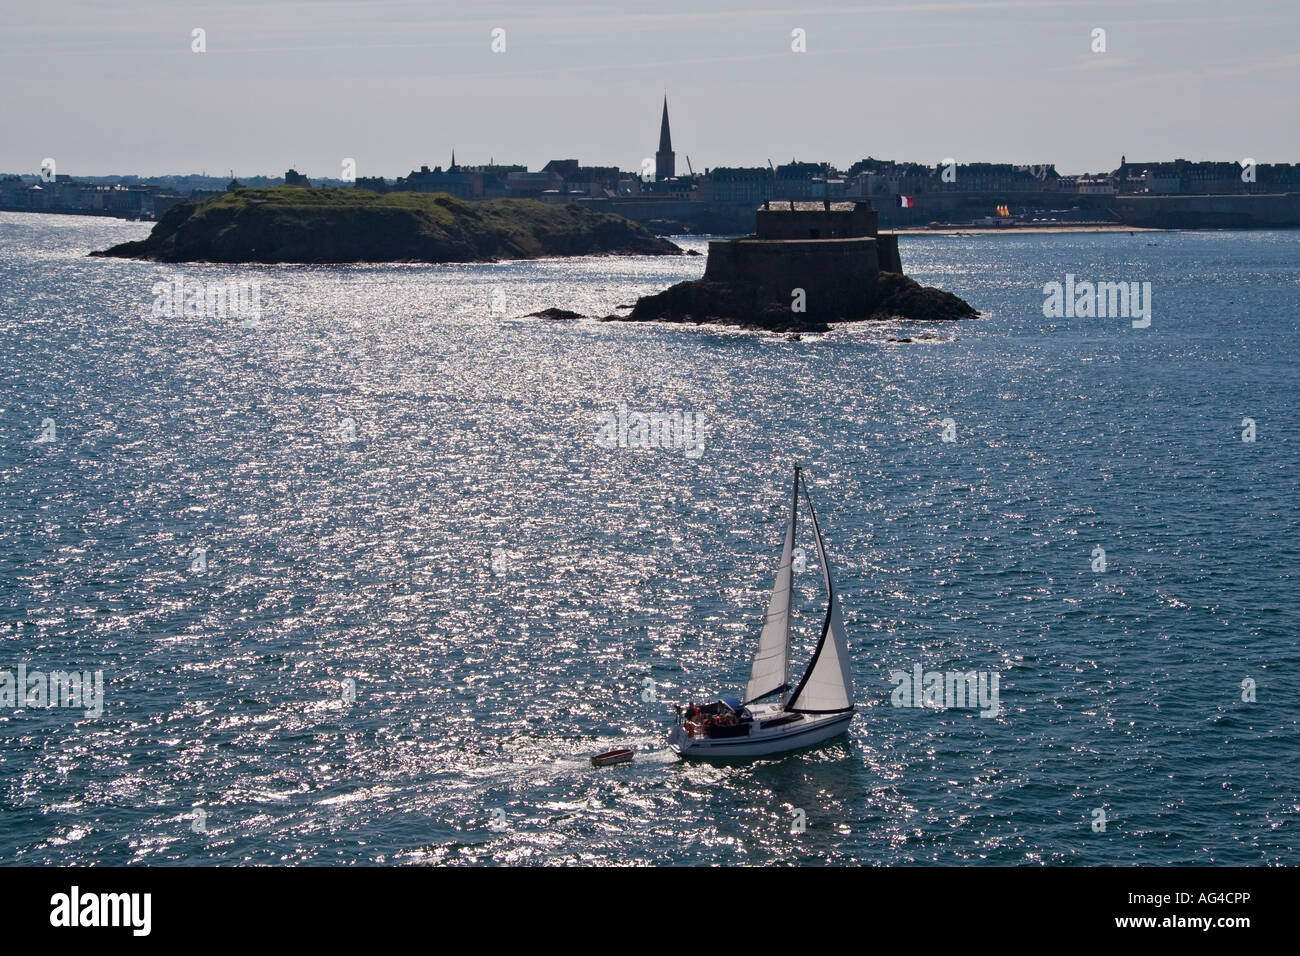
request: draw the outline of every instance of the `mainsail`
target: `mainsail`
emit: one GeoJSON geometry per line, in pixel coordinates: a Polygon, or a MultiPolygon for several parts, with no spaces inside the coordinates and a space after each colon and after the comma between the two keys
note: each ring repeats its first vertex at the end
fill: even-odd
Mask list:
{"type": "Polygon", "coordinates": [[[790,711],[812,714],[836,713],[853,709],[853,691],[847,640],[831,579],[822,539],[813,506],[805,488],[804,493],[813,527],[816,547],[824,575],[828,603],[821,636],[808,668],[786,707],[790,711]]]}
{"type": "Polygon", "coordinates": [[[745,693],[744,703],[749,704],[788,689],[788,680],[792,587],[792,560],[796,529],[799,486],[799,468],[796,464],[790,514],[783,549],[745,693]]]}

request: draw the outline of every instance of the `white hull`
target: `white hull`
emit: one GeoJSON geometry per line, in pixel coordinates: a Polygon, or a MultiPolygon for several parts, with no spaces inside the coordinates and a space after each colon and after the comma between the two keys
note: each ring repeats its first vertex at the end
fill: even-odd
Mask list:
{"type": "Polygon", "coordinates": [[[805,748],[828,740],[846,731],[854,713],[850,712],[827,715],[801,715],[799,720],[764,730],[755,723],[749,736],[725,738],[689,737],[681,725],[674,727],[668,738],[669,747],[687,759],[704,759],[767,756],[805,748]]]}

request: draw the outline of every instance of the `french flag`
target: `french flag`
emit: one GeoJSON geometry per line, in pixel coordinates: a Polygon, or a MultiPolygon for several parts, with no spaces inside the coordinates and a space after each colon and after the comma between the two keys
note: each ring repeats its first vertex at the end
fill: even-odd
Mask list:
{"type": "Polygon", "coordinates": [[[898,204],[900,208],[913,208],[916,204],[914,197],[899,194],[898,197],[898,204]]]}

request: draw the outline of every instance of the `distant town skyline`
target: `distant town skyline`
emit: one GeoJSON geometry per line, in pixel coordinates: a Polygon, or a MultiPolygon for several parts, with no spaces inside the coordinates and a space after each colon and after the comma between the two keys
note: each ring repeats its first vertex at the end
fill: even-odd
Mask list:
{"type": "Polygon", "coordinates": [[[572,2],[464,7],[393,0],[362,4],[271,1],[177,6],[151,0],[104,6],[79,0],[59,5],[12,5],[0,41],[0,77],[4,85],[0,172],[35,173],[47,156],[70,175],[276,175],[291,167],[313,178],[339,178],[345,159],[355,159],[357,175],[395,178],[423,164],[446,166],[453,148],[461,164],[520,163],[537,170],[558,157],[634,171],[657,154],[663,96],[668,97],[677,170],[780,164],[795,159],[847,167],[868,156],[924,163],[1053,163],[1062,174],[1115,169],[1122,153],[1132,161],[1256,159],[1259,163],[1300,162],[1300,136],[1291,99],[1300,79],[1300,9],[1269,1],[1232,9],[1200,0],[1079,3],[1020,0],[823,3],[812,9],[769,3],[726,3],[702,10],[682,0],[594,7],[572,2]]]}

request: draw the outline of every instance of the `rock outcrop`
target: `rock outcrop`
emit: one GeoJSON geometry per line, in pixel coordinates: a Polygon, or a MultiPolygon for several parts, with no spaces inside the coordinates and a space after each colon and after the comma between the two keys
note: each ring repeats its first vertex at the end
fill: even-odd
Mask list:
{"type": "Polygon", "coordinates": [[[679,247],[618,215],[591,211],[574,205],[512,199],[467,202],[444,194],[394,192],[381,195],[361,189],[312,189],[297,186],[265,189],[242,188],[201,201],[180,203],[168,211],[144,240],[124,243],[91,255],[138,258],[166,262],[206,261],[232,263],[474,262],[551,256],[681,254],[679,247]]]}
{"type": "Polygon", "coordinates": [[[610,317],[618,321],[655,321],[717,324],[779,332],[825,332],[836,322],[898,319],[920,321],[943,321],[978,317],[979,312],[956,295],[931,287],[925,287],[901,274],[879,272],[858,309],[826,314],[793,311],[789,300],[775,302],[758,289],[705,279],[682,282],[660,293],[640,298],[629,315],[610,317]]]}

